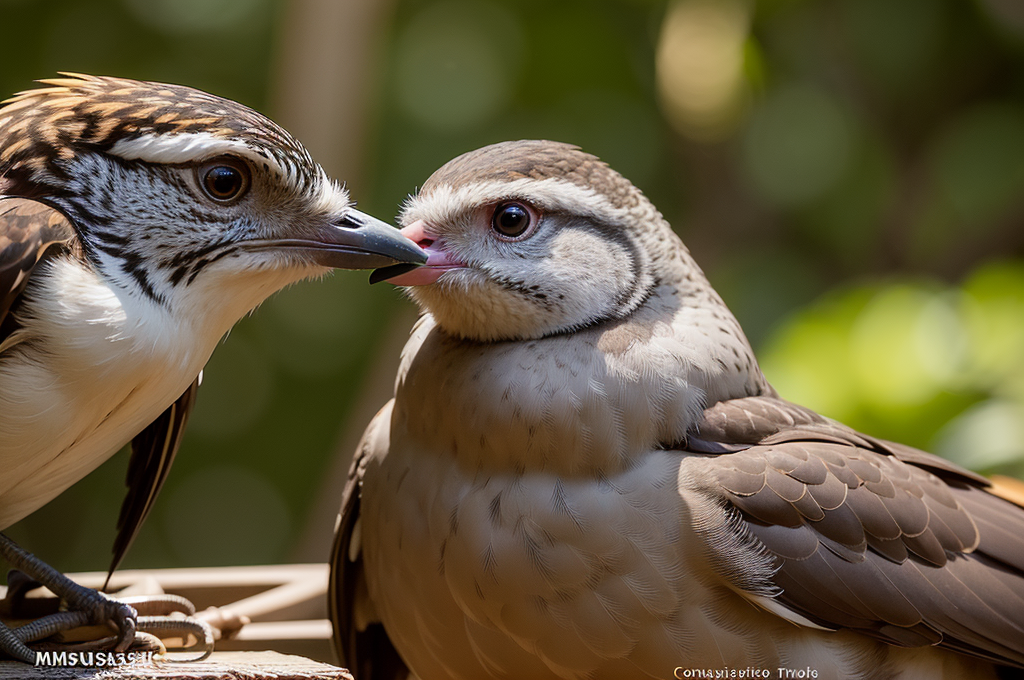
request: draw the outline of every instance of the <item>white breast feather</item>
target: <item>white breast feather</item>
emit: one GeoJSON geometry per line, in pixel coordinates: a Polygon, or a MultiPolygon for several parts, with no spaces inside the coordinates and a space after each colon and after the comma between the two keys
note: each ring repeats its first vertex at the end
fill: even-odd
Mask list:
{"type": "Polygon", "coordinates": [[[5,350],[0,361],[0,470],[0,530],[32,512],[99,465],[154,419],[181,394],[198,375],[220,336],[199,338],[193,328],[147,300],[116,294],[88,269],[69,259],[54,260],[35,276],[30,292],[36,311],[32,318],[24,318],[17,344],[5,350]]]}

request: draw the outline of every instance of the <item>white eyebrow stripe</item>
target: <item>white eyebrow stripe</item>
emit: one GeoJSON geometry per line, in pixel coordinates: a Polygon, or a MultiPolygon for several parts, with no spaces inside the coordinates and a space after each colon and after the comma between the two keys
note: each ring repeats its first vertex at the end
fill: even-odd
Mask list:
{"type": "Polygon", "coordinates": [[[567,180],[556,178],[537,179],[523,178],[512,181],[491,181],[469,184],[456,188],[447,184],[438,185],[428,194],[420,194],[409,198],[401,214],[402,223],[408,224],[418,219],[422,219],[429,223],[442,223],[450,220],[465,210],[511,198],[516,198],[536,204],[539,209],[551,211],[567,211],[592,215],[599,218],[623,221],[627,218],[627,211],[616,207],[603,195],[590,188],[580,186],[567,180]]]}
{"type": "Polygon", "coordinates": [[[119,140],[110,150],[111,154],[127,160],[141,160],[145,162],[171,164],[206,160],[220,155],[229,154],[247,158],[258,164],[267,164],[280,175],[287,175],[272,156],[264,156],[257,153],[243,142],[238,140],[219,137],[208,132],[195,132],[174,134],[147,134],[132,138],[119,140]]]}

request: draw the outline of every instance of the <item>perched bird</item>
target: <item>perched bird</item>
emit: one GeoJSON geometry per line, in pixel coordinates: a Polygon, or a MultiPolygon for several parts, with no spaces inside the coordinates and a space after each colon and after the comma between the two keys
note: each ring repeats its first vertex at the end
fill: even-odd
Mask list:
{"type": "MultiPolygon", "coordinates": [[[[423,262],[426,254],[391,227],[353,209],[346,191],[326,175],[300,143],[270,120],[240,104],[186,87],[70,74],[8,99],[0,111],[0,531],[44,505],[133,440],[128,497],[122,510],[114,562],[116,566],[148,512],[174,458],[204,364],[229,328],[276,290],[333,268],[372,268],[399,262],[423,262]]],[[[17,553],[4,536],[0,553],[14,563],[17,553]]]]}
{"type": "Polygon", "coordinates": [[[403,677],[409,668],[420,680],[502,678],[613,679],[719,677],[902,679],[990,678],[1024,669],[1024,509],[993,494],[986,479],[930,454],[863,434],[781,398],[767,382],[739,325],[659,211],[632,184],[595,157],[569,145],[540,141],[501,143],[465,154],[435,172],[403,209],[403,232],[427,250],[427,265],[390,280],[404,286],[423,312],[403,353],[394,396],[365,430],[345,493],[332,562],[331,603],[338,653],[362,679],[403,677]]]}

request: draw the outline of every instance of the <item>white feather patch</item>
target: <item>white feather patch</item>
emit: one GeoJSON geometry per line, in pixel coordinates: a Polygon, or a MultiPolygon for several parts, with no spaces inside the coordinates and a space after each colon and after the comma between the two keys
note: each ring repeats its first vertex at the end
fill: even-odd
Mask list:
{"type": "Polygon", "coordinates": [[[319,183],[318,192],[314,200],[314,208],[322,213],[335,214],[341,214],[351,206],[348,191],[344,186],[332,180],[320,169],[321,179],[319,183]]]}
{"type": "Polygon", "coordinates": [[[120,140],[111,148],[110,153],[126,160],[141,160],[146,162],[167,164],[200,161],[226,154],[230,154],[248,158],[258,163],[268,163],[282,174],[280,168],[274,159],[257,154],[242,141],[220,137],[207,132],[162,134],[148,134],[133,138],[120,140]]]}
{"type": "Polygon", "coordinates": [[[606,221],[624,222],[627,216],[626,211],[615,207],[605,196],[590,188],[583,187],[563,179],[549,178],[541,180],[524,178],[512,181],[492,181],[469,184],[455,188],[450,185],[440,185],[428,194],[410,197],[402,212],[402,223],[408,225],[419,218],[433,225],[449,222],[462,212],[474,207],[511,199],[520,199],[532,204],[545,211],[570,211],[577,214],[590,215],[606,221]]]}

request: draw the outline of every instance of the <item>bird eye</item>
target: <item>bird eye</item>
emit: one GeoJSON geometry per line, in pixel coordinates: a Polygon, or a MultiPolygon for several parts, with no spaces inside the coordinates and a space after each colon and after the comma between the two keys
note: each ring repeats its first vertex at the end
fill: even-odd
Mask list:
{"type": "Polygon", "coordinates": [[[248,170],[242,163],[229,159],[217,159],[201,166],[198,173],[201,186],[206,194],[212,199],[219,202],[230,202],[238,199],[247,191],[249,184],[248,170]]]}
{"type": "Polygon", "coordinates": [[[523,235],[531,225],[531,212],[521,203],[510,202],[500,204],[496,207],[492,219],[492,228],[501,236],[508,238],[515,238],[523,235]]]}

